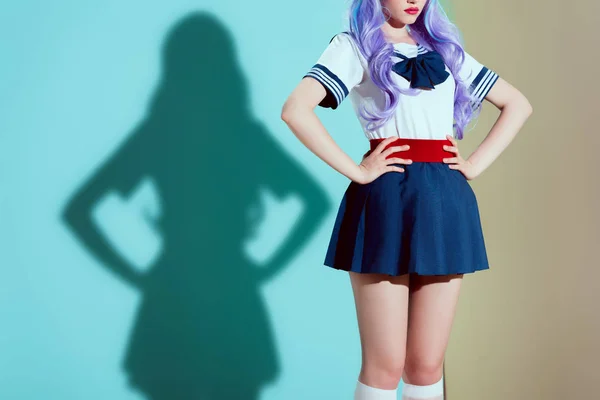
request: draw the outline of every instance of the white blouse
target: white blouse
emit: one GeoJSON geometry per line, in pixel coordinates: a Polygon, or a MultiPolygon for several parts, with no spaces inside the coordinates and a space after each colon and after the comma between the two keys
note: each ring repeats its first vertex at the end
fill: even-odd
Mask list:
{"type": "MultiPolygon", "coordinates": [[[[331,41],[316,63],[305,76],[313,78],[320,82],[328,92],[319,106],[336,109],[349,94],[355,113],[368,140],[393,136],[404,138],[445,140],[447,134],[454,136],[453,121],[455,81],[446,64],[445,69],[451,75],[443,82],[436,85],[432,90],[418,89],[419,93],[414,96],[401,94],[394,116],[381,128],[371,131],[366,128],[367,122],[359,115],[359,109],[364,103],[371,111],[374,104],[380,107],[384,100],[384,95],[370,78],[367,62],[350,35],[344,32],[335,36],[331,41]]],[[[479,106],[498,78],[498,74],[480,63],[465,51],[465,60],[460,69],[459,74],[469,88],[472,98],[472,106],[479,106]]],[[[398,43],[393,45],[396,51],[407,57],[411,58],[430,50],[419,44],[398,43]]],[[[410,82],[396,73],[392,73],[392,79],[402,88],[409,88],[410,82]]]]}

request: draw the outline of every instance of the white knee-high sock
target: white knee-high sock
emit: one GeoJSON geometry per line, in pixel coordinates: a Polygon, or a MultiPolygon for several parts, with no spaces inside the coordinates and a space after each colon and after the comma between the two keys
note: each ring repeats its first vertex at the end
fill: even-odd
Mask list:
{"type": "Polygon", "coordinates": [[[425,385],[423,386],[411,384],[404,382],[402,394],[402,400],[443,400],[443,377],[437,382],[430,385],[425,385]]]}
{"type": "Polygon", "coordinates": [[[385,389],[377,388],[366,385],[361,382],[357,380],[357,383],[354,395],[354,400],[397,400],[397,389],[385,389]]]}

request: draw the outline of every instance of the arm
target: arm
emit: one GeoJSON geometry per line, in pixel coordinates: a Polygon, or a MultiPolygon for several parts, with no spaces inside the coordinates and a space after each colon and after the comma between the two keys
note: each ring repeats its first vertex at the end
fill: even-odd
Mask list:
{"type": "Polygon", "coordinates": [[[364,172],[335,142],[326,130],[315,113],[315,108],[319,106],[336,109],[353,88],[363,82],[367,75],[365,71],[364,60],[351,37],[345,33],[334,36],[311,70],[304,77],[290,95],[283,106],[281,117],[295,135],[306,147],[327,164],[351,180],[357,182],[362,182],[364,178],[364,172]]]}
{"type": "Polygon", "coordinates": [[[128,140],[124,147],[115,153],[108,162],[101,166],[77,191],[71,198],[65,207],[62,214],[63,221],[73,232],[82,245],[108,269],[126,282],[137,287],[141,285],[142,274],[134,268],[121,256],[104,236],[94,222],[93,212],[98,203],[108,194],[112,191],[116,191],[119,198],[127,196],[135,187],[142,175],[140,161],[147,149],[143,147],[135,148],[132,138],[128,140]]]}
{"type": "Polygon", "coordinates": [[[480,144],[477,148],[467,159],[475,168],[477,175],[481,174],[504,150],[514,138],[533,111],[532,106],[524,95],[517,89],[501,78],[500,77],[484,98],[493,104],[501,111],[499,117],[484,140],[480,144]]]}
{"type": "Polygon", "coordinates": [[[307,77],[301,81],[285,102],[281,114],[282,119],[298,139],[312,152],[330,166],[353,181],[360,182],[362,178],[362,172],[359,166],[340,148],[327,131],[317,116],[314,110],[325,97],[327,93],[324,87],[315,79],[307,77]]]}

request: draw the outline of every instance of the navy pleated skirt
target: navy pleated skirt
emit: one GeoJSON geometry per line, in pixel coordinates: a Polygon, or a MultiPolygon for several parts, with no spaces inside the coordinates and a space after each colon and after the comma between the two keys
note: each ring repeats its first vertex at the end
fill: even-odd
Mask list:
{"type": "MultiPolygon", "coordinates": [[[[413,153],[401,152],[390,155],[413,159],[413,164],[395,164],[404,168],[404,172],[387,172],[368,184],[360,184],[352,181],[347,188],[340,203],[324,262],[326,266],[341,270],[362,273],[380,273],[396,276],[411,273],[422,275],[445,275],[471,273],[489,268],[476,196],[462,172],[449,168],[448,164],[440,161],[414,161],[427,158],[413,157],[409,155],[422,156],[427,150],[418,152],[417,139],[406,139],[391,145],[410,144],[413,153]]],[[[440,146],[452,143],[444,140],[436,141],[440,146]]],[[[444,157],[451,157],[456,155],[445,151],[444,157]]],[[[371,150],[378,142],[371,140],[371,150]]]]}

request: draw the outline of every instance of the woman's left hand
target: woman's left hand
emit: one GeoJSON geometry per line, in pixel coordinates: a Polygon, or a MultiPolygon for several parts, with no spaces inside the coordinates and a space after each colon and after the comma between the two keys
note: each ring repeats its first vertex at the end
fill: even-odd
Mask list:
{"type": "Polygon", "coordinates": [[[452,146],[443,145],[444,150],[455,153],[457,157],[445,158],[444,157],[443,162],[449,164],[449,168],[452,169],[458,170],[464,175],[467,180],[472,180],[480,174],[477,171],[475,166],[468,160],[464,160],[460,154],[458,149],[457,142],[452,136],[446,135],[447,139],[452,143],[452,146]]]}

